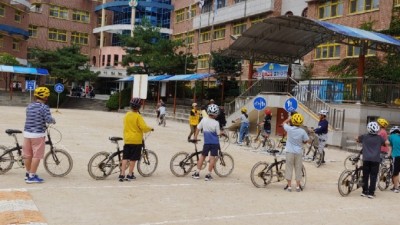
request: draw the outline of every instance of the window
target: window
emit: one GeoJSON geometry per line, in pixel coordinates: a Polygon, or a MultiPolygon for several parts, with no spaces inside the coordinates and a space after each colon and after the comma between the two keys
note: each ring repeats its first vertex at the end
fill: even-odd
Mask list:
{"type": "Polygon", "coordinates": [[[22,13],[20,11],[16,11],[14,17],[15,22],[16,22],[20,23],[22,18],[22,14],[21,16],[22,13]]]}
{"type": "Polygon", "coordinates": [[[394,0],[394,6],[396,7],[400,6],[400,0],[394,0]]]}
{"type": "Polygon", "coordinates": [[[85,23],[89,23],[90,21],[90,16],[89,12],[76,10],[73,10],[72,16],[72,20],[75,21],[85,23]]]}
{"type": "Polygon", "coordinates": [[[209,57],[211,56],[207,55],[200,55],[198,58],[198,69],[208,69],[209,67],[209,57]]]}
{"type": "Polygon", "coordinates": [[[349,13],[356,13],[372,11],[378,9],[379,9],[379,0],[350,0],[349,9],[349,13]]]}
{"type": "Polygon", "coordinates": [[[253,25],[263,21],[265,18],[266,17],[260,16],[252,18],[251,19],[251,25],[253,25]]]}
{"type": "Polygon", "coordinates": [[[1,49],[4,45],[4,39],[2,35],[0,35],[0,47],[1,49]]]}
{"type": "Polygon", "coordinates": [[[66,31],[64,30],[59,30],[52,28],[50,29],[49,30],[48,39],[50,40],[62,42],[66,42],[67,40],[66,35],[66,31]]]}
{"type": "Polygon", "coordinates": [[[119,55],[116,55],[115,53],[114,58],[114,66],[118,66],[119,64],[119,55]]]}
{"type": "Polygon", "coordinates": [[[71,35],[71,43],[82,45],[87,45],[88,43],[88,34],[86,33],[72,32],[71,35]]]}
{"type": "Polygon", "coordinates": [[[176,23],[182,22],[185,18],[185,10],[183,9],[179,9],[181,10],[177,10],[176,13],[176,23]]]}
{"type": "Polygon", "coordinates": [[[50,17],[54,17],[62,19],[68,19],[68,9],[64,7],[54,6],[54,5],[50,7],[50,17]]]}
{"type": "Polygon", "coordinates": [[[225,29],[226,31],[225,27],[216,27],[214,30],[214,34],[213,39],[216,40],[224,39],[225,37],[225,29]]]}
{"type": "Polygon", "coordinates": [[[343,1],[341,0],[331,0],[321,4],[318,8],[318,18],[321,19],[331,18],[338,17],[343,15],[343,1]]]}
{"type": "Polygon", "coordinates": [[[20,49],[20,44],[18,40],[13,39],[12,45],[12,49],[15,51],[19,51],[20,49]]]}
{"type": "Polygon", "coordinates": [[[198,6],[196,5],[198,4],[193,4],[195,5],[192,5],[190,11],[191,15],[191,19],[192,18],[196,16],[196,10],[198,6]]]}
{"type": "Polygon", "coordinates": [[[0,17],[4,17],[5,15],[5,5],[4,4],[0,4],[0,17]]]}
{"type": "Polygon", "coordinates": [[[326,43],[318,46],[317,47],[315,51],[315,58],[318,59],[338,58],[340,57],[340,45],[335,43],[326,43]]]}
{"type": "MultiPolygon", "coordinates": [[[[347,52],[346,56],[349,57],[358,57],[360,53],[360,47],[349,45],[347,47],[347,52]]],[[[376,51],[372,49],[368,49],[367,52],[366,56],[374,56],[376,55],[376,51]]]]}
{"type": "Polygon", "coordinates": [[[30,10],[31,12],[40,13],[42,12],[42,7],[40,3],[36,3],[31,5],[33,6],[30,8],[30,10]]]}
{"type": "Polygon", "coordinates": [[[194,44],[194,38],[195,32],[193,31],[189,32],[188,31],[186,38],[186,44],[194,44]]]}
{"type": "Polygon", "coordinates": [[[183,41],[183,34],[178,34],[174,35],[174,40],[177,41],[183,41]]]}
{"type": "Polygon", "coordinates": [[[233,35],[241,35],[246,29],[246,23],[244,22],[238,22],[240,23],[235,23],[233,26],[233,35]]]}
{"type": "Polygon", "coordinates": [[[29,30],[29,36],[32,37],[37,37],[37,26],[29,25],[28,32],[29,30]]]}
{"type": "Polygon", "coordinates": [[[211,37],[211,33],[209,29],[208,31],[205,31],[201,32],[200,37],[200,43],[202,43],[210,41],[211,37]]]}

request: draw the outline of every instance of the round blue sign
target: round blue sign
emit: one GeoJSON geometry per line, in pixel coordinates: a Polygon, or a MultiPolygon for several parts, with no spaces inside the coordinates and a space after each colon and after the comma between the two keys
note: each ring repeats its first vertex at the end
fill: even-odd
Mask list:
{"type": "Polygon", "coordinates": [[[56,83],[58,84],[55,84],[54,89],[57,93],[62,93],[64,90],[64,85],[60,83],[56,83]]]}
{"type": "Polygon", "coordinates": [[[296,99],[294,98],[290,98],[286,100],[285,103],[284,107],[287,112],[291,112],[296,111],[297,107],[298,107],[298,103],[296,99]]]}
{"type": "Polygon", "coordinates": [[[259,110],[263,110],[267,105],[267,102],[265,98],[261,97],[258,97],[253,100],[253,105],[255,109],[261,111],[259,110]]]}

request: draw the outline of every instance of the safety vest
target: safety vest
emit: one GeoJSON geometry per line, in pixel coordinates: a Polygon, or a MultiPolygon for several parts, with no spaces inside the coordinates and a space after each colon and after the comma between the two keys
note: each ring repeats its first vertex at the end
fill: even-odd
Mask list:
{"type": "Polygon", "coordinates": [[[192,112],[189,117],[189,124],[192,125],[197,125],[199,122],[199,111],[197,110],[192,109],[191,112],[192,112]],[[191,115],[192,113],[196,115],[193,116],[191,115]]]}

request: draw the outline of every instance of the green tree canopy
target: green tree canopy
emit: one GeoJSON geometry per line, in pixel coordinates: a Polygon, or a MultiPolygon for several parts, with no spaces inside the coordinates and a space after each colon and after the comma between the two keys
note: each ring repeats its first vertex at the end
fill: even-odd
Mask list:
{"type": "Polygon", "coordinates": [[[189,72],[195,68],[194,59],[191,53],[187,53],[182,51],[178,52],[177,51],[179,47],[184,47],[183,43],[179,41],[170,40],[162,37],[159,28],[153,26],[147,20],[143,20],[143,26],[136,26],[134,32],[134,36],[132,37],[124,35],[121,38],[124,44],[127,54],[123,60],[122,65],[127,67],[128,74],[146,74],[150,75],[165,74],[182,74],[186,72],[185,67],[189,72]]]}
{"type": "Polygon", "coordinates": [[[240,75],[241,69],[241,65],[240,60],[235,58],[229,57],[222,55],[222,50],[218,50],[217,52],[212,52],[212,60],[211,64],[215,72],[216,73],[220,75],[227,75],[236,76],[240,75]]]}
{"type": "Polygon", "coordinates": [[[38,49],[33,49],[33,54],[34,60],[31,61],[32,65],[38,67],[47,69],[52,76],[62,79],[65,84],[72,81],[78,82],[88,80],[93,80],[97,78],[98,74],[90,71],[87,63],[90,59],[88,57],[80,53],[80,46],[73,45],[57,49],[58,50],[53,51],[38,49]]]}
{"type": "Polygon", "coordinates": [[[4,52],[3,52],[1,53],[0,54],[0,64],[5,65],[13,66],[17,66],[21,64],[17,61],[16,57],[8,53],[4,52]]]}

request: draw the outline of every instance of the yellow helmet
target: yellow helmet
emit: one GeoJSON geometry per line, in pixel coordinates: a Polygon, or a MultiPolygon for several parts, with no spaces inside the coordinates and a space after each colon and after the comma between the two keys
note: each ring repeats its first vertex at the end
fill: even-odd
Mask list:
{"type": "Polygon", "coordinates": [[[377,121],[377,122],[381,127],[386,128],[389,124],[389,123],[386,119],[382,118],[378,118],[377,121]]]}
{"type": "Polygon", "coordinates": [[[50,90],[46,87],[39,87],[35,89],[34,92],[34,96],[41,99],[44,99],[50,96],[50,90]]]}
{"type": "Polygon", "coordinates": [[[247,108],[246,107],[242,107],[241,110],[241,112],[246,113],[247,113],[247,108]]]}
{"type": "Polygon", "coordinates": [[[297,113],[291,116],[291,123],[296,126],[299,126],[303,124],[304,119],[302,115],[298,113],[297,113]]]}

